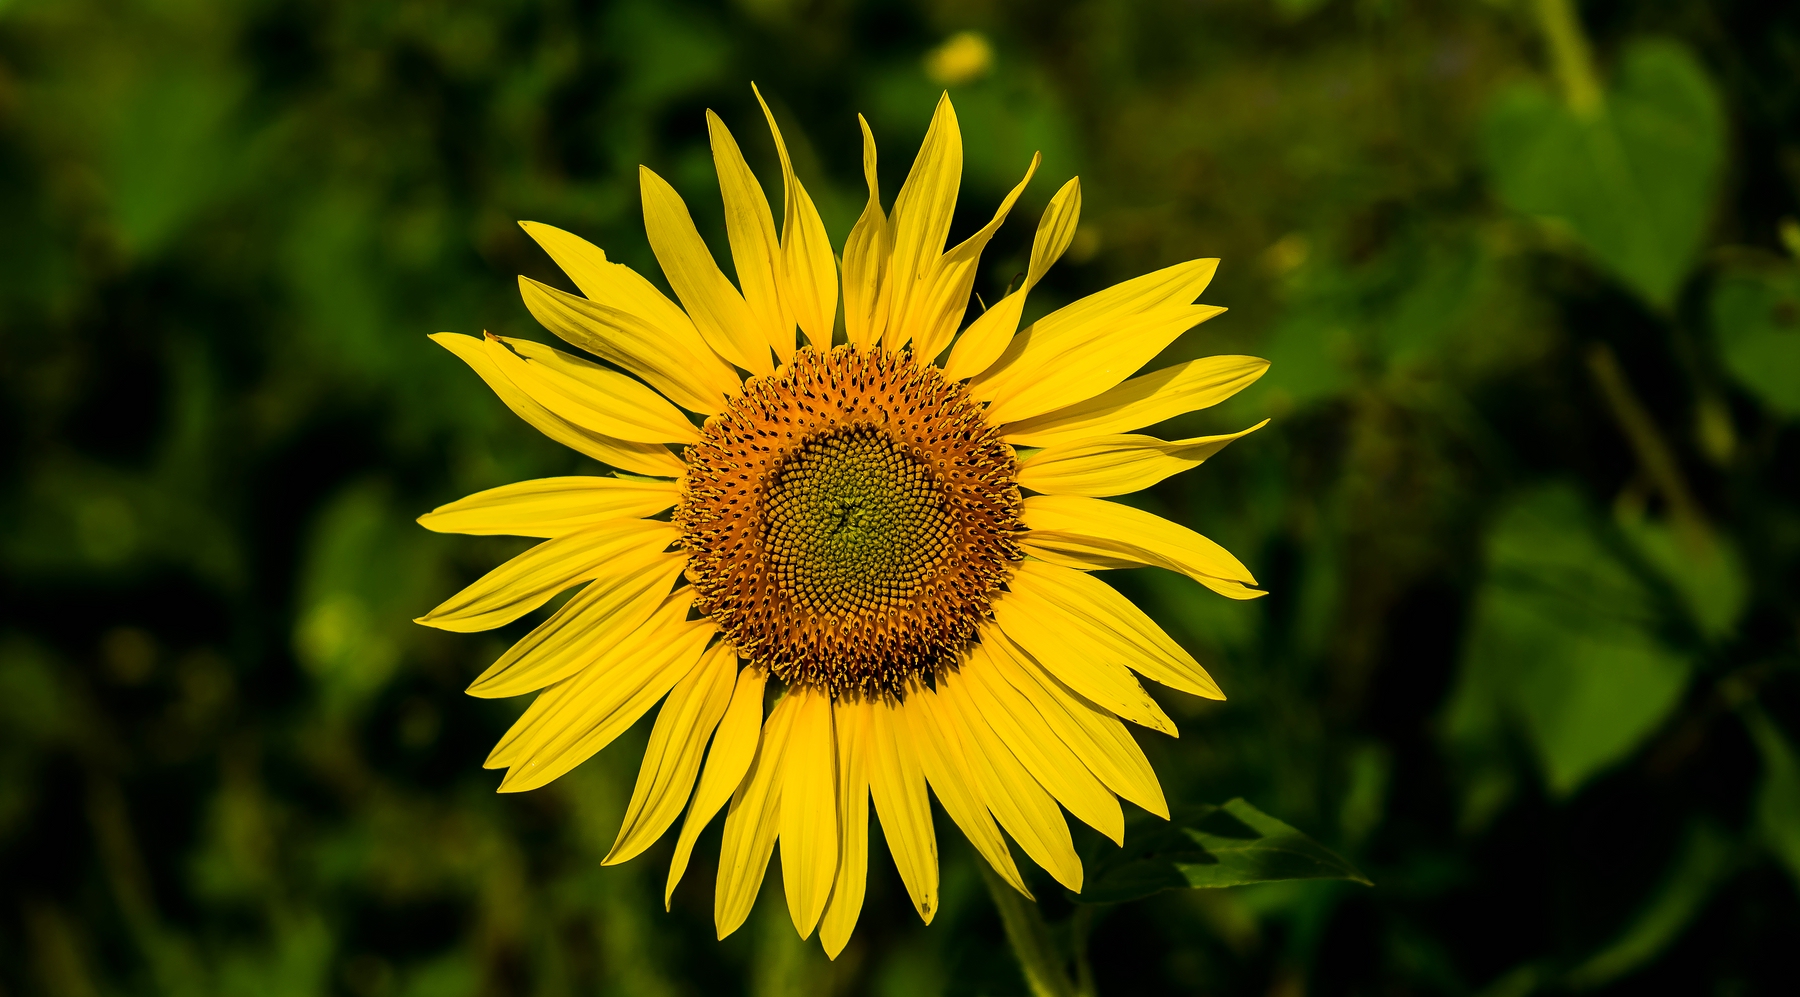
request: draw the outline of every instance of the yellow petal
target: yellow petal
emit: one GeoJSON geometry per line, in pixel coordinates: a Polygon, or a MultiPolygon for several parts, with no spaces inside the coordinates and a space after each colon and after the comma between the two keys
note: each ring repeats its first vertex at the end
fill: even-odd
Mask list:
{"type": "Polygon", "coordinates": [[[954,729],[965,748],[965,759],[976,795],[1025,852],[1064,887],[1078,893],[1084,876],[1066,822],[1056,803],[999,738],[969,700],[959,682],[941,682],[937,694],[938,719],[954,729]]]}
{"type": "Polygon", "coordinates": [[[592,353],[642,378],[675,403],[691,411],[712,415],[723,411],[723,398],[736,393],[740,382],[734,369],[705,344],[686,316],[677,307],[663,299],[686,326],[686,336],[672,336],[653,321],[603,302],[575,296],[522,276],[518,278],[523,302],[539,323],[566,342],[592,353]]]}
{"type": "Polygon", "coordinates": [[[594,580],[501,656],[468,687],[468,694],[483,698],[500,698],[524,694],[552,685],[582,669],[612,645],[635,631],[663,602],[686,563],[685,555],[652,551],[648,556],[634,553],[607,562],[608,577],[594,580]]]}
{"type": "Polygon", "coordinates": [[[720,270],[700,236],[682,199],[667,182],[646,167],[640,167],[640,184],[648,239],[666,277],[705,341],[725,359],[755,374],[765,375],[773,371],[768,344],[743,297],[720,270]]]}
{"type": "Polygon", "coordinates": [[[739,669],[729,706],[715,733],[705,767],[678,839],[665,888],[665,910],[688,864],[692,848],[700,833],[740,785],[754,758],[763,721],[763,696],[768,672],[761,667],[750,665],[739,669]]]}
{"type": "Polygon", "coordinates": [[[919,152],[895,202],[891,220],[894,229],[889,316],[883,342],[889,350],[899,350],[911,337],[927,305],[928,281],[945,246],[959,188],[962,165],[962,144],[956,116],[946,92],[940,99],[919,152]]]}
{"type": "Polygon", "coordinates": [[[1110,713],[1057,679],[1030,654],[993,625],[983,630],[982,643],[991,650],[990,659],[999,675],[1028,700],[1057,736],[1108,789],[1150,812],[1167,819],[1170,813],[1155,773],[1127,728],[1110,713]]]}
{"type": "Polygon", "coordinates": [[[1231,442],[1267,425],[1266,420],[1238,433],[1170,441],[1142,435],[1119,435],[1096,437],[1041,450],[1020,464],[1017,481],[1023,487],[1046,494],[1099,497],[1120,495],[1145,489],[1169,476],[1198,466],[1231,442]]]}
{"type": "Polygon", "coordinates": [[[869,734],[870,756],[870,792],[889,850],[901,878],[923,921],[929,924],[937,912],[939,876],[938,854],[926,782],[920,762],[920,752],[902,706],[878,701],[871,706],[869,734]]]}
{"type": "Polygon", "coordinates": [[[1171,688],[1206,698],[1224,700],[1224,695],[1206,670],[1139,608],[1102,581],[1083,571],[1030,561],[1034,566],[1026,576],[1025,585],[1060,613],[1063,627],[1059,637],[1073,652],[1092,661],[1104,660],[1118,663],[1171,688]]]}
{"type": "MultiPolygon", "coordinates": [[[[781,240],[785,295],[796,318],[813,346],[825,351],[830,348],[837,308],[837,270],[827,233],[815,205],[794,172],[787,148],[771,111],[753,83],[753,89],[765,115],[775,143],[784,176],[784,218],[781,240]]],[[[790,326],[788,351],[783,360],[793,352],[790,326]]]]}
{"type": "Polygon", "coordinates": [[[779,828],[781,778],[787,740],[798,703],[789,695],[776,704],[763,728],[752,765],[732,797],[721,840],[715,900],[715,924],[718,938],[723,939],[741,926],[751,910],[771,856],[779,828]]]}
{"type": "MultiPolygon", "coordinates": [[[[1128,327],[1137,331],[1130,338],[1141,351],[1146,336],[1175,335],[1163,327],[1188,315],[1196,323],[1220,311],[1209,306],[1195,310],[1190,304],[1212,279],[1218,260],[1195,260],[1133,279],[1086,297],[1049,314],[1015,337],[999,360],[969,383],[977,399],[1004,401],[1016,409],[1003,421],[1013,421],[1048,411],[1036,385],[1047,376],[1066,371],[1071,364],[1084,365],[1100,360],[1115,370],[1134,359],[1137,367],[1150,358],[1108,357],[1126,342],[1117,334],[1128,327]],[[1023,394],[1030,405],[1021,405],[1014,397],[1023,394]]],[[[1053,409],[1112,387],[1116,380],[1081,396],[1050,395],[1053,409]]],[[[1059,385],[1058,391],[1068,391],[1072,386],[1059,385]]]]}
{"type": "Polygon", "coordinates": [[[1034,561],[1020,562],[1004,593],[992,603],[995,619],[1003,633],[1028,651],[1061,681],[1106,709],[1130,721],[1175,736],[1175,725],[1140,685],[1124,662],[1114,657],[1089,657],[1091,650],[1067,639],[1073,624],[1060,606],[1046,595],[1041,577],[1057,567],[1034,561]]]}
{"type": "Polygon", "coordinates": [[[574,424],[546,408],[513,383],[501,369],[494,355],[483,340],[451,333],[439,333],[429,337],[467,363],[512,411],[549,438],[605,464],[642,474],[677,477],[685,473],[683,461],[661,444],[627,442],[595,433],[574,424]]]}
{"type": "Polygon", "coordinates": [[[699,436],[696,428],[671,402],[646,385],[630,377],[529,340],[489,336],[489,349],[510,379],[542,405],[576,424],[602,434],[639,442],[697,443],[699,436]]]}
{"type": "Polygon", "coordinates": [[[949,345],[966,312],[981,254],[1035,173],[1041,161],[1041,154],[1034,153],[1024,178],[1007,194],[989,223],[958,245],[942,255],[932,267],[923,290],[923,308],[915,314],[916,327],[913,332],[914,355],[920,363],[930,363],[949,345]]]}
{"type": "Polygon", "coordinates": [[[802,939],[810,937],[830,896],[837,867],[838,841],[835,745],[830,693],[812,686],[790,687],[788,697],[797,701],[782,764],[781,783],[780,833],[784,886],[792,919],[802,939]]]}
{"type": "Polygon", "coordinates": [[[945,376],[951,380],[962,380],[982,373],[1003,354],[1016,332],[1028,293],[1069,246],[1077,226],[1081,202],[1078,178],[1072,178],[1053,198],[1040,219],[1024,284],[985,312],[962,334],[945,365],[945,376]]]}
{"type": "Polygon", "coordinates": [[[839,831],[838,862],[831,896],[819,926],[821,944],[829,958],[835,959],[847,942],[858,919],[866,891],[868,839],[869,779],[869,730],[875,705],[866,699],[855,702],[840,700],[833,705],[836,745],[839,831]]]}
{"type": "Polygon", "coordinates": [[[944,706],[933,691],[923,686],[914,686],[907,694],[899,711],[905,718],[926,777],[946,812],[963,831],[975,848],[1004,880],[1028,897],[1032,896],[1022,879],[1007,846],[980,795],[975,774],[970,769],[969,753],[975,749],[965,744],[954,725],[943,714],[944,706]]]}
{"type": "Polygon", "coordinates": [[[1033,704],[1009,683],[991,658],[995,652],[984,643],[972,646],[962,668],[945,681],[961,690],[1003,743],[1035,779],[1070,812],[1117,843],[1123,843],[1123,815],[1116,798],[1045,721],[1033,704]]]}
{"type": "Polygon", "coordinates": [[[704,653],[694,668],[671,690],[658,713],[620,831],[602,866],[628,861],[660,838],[681,812],[698,774],[706,743],[725,712],[731,698],[738,661],[735,649],[723,640],[704,653]]]}
{"type": "Polygon", "coordinates": [[[667,623],[655,616],[644,627],[654,627],[657,639],[631,653],[610,653],[587,669],[540,695],[540,699],[559,693],[560,706],[543,713],[540,729],[512,763],[499,791],[522,792],[550,783],[612,742],[661,699],[694,667],[710,639],[717,633],[716,627],[706,620],[667,623]]]}
{"type": "Polygon", "coordinates": [[[1014,445],[1046,448],[1066,445],[1086,439],[1141,428],[1224,401],[1257,380],[1269,368],[1266,360],[1245,356],[1209,356],[1132,379],[1087,400],[1007,425],[1001,438],[1014,445]]]}
{"type": "Polygon", "coordinates": [[[1026,538],[1033,544],[1077,554],[1090,552],[1178,572],[1227,597],[1241,600],[1262,597],[1266,592],[1249,587],[1258,584],[1247,568],[1224,548],[1204,536],[1154,514],[1112,502],[1085,497],[1038,495],[1025,499],[1023,521],[1030,531],[1026,538]]]}
{"type": "Polygon", "coordinates": [[[421,525],[436,532],[472,535],[502,535],[553,538],[612,519],[643,518],[670,508],[679,496],[679,482],[635,477],[566,476],[528,480],[489,489],[441,506],[417,519],[421,525]]]}
{"type": "Polygon", "coordinates": [[[709,109],[706,116],[713,156],[722,191],[727,232],[740,288],[750,313],[754,317],[761,337],[769,344],[784,363],[794,352],[794,321],[781,289],[781,254],[767,197],[745,160],[734,138],[719,117],[709,109]]]}
{"type": "Polygon", "coordinates": [[[865,209],[853,227],[846,242],[843,257],[843,283],[845,326],[848,342],[859,350],[867,350],[880,341],[887,324],[890,288],[889,273],[893,247],[893,230],[883,212],[879,197],[876,148],[872,133],[865,119],[858,114],[863,136],[863,165],[869,196],[865,209]]]}
{"type": "Polygon", "coordinates": [[[415,622],[455,632],[473,632],[501,626],[542,605],[556,594],[580,582],[613,574],[612,560],[637,554],[639,559],[620,562],[628,569],[678,540],[680,532],[668,523],[644,520],[614,520],[541,543],[492,570],[415,622]]]}

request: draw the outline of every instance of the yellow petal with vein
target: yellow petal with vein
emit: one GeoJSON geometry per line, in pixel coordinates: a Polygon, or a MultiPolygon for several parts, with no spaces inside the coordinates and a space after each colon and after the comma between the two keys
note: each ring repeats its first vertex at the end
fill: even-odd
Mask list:
{"type": "Polygon", "coordinates": [[[1189,694],[1219,700],[1225,698],[1215,681],[1196,660],[1135,605],[1104,582],[1083,571],[1035,562],[1026,582],[1033,592],[1060,612],[1065,625],[1058,637],[1078,654],[1091,660],[1114,661],[1162,684],[1189,694]]]}
{"type": "Polygon", "coordinates": [[[490,337],[497,360],[513,381],[545,407],[579,425],[606,435],[639,442],[698,442],[697,428],[669,401],[648,386],[628,376],[532,341],[505,337],[490,337]]]}
{"type": "Polygon", "coordinates": [[[731,800],[720,845],[720,856],[715,897],[715,927],[721,940],[739,928],[750,912],[762,882],[779,831],[783,765],[787,740],[798,704],[791,695],[777,703],[763,727],[752,765],[731,800]]]}
{"type": "Polygon", "coordinates": [[[1005,679],[992,659],[994,652],[984,644],[972,645],[962,668],[945,681],[959,689],[1028,772],[1070,812],[1117,843],[1123,843],[1123,815],[1116,798],[1042,718],[1035,707],[1005,679]]]}
{"type": "Polygon", "coordinates": [[[928,282],[945,245],[959,189],[963,154],[962,143],[956,116],[946,91],[940,99],[921,147],[896,199],[892,215],[894,237],[889,280],[891,284],[889,315],[883,341],[889,350],[899,350],[911,337],[927,305],[928,282]]]}
{"type": "Polygon", "coordinates": [[[602,866],[628,861],[656,841],[680,814],[697,778],[706,744],[730,702],[738,660],[734,647],[722,640],[704,653],[695,667],[672,688],[658,713],[620,831],[602,866]]]}
{"type": "Polygon", "coordinates": [[[969,753],[974,749],[964,743],[951,719],[944,715],[945,706],[933,691],[922,686],[915,686],[907,694],[899,711],[905,718],[927,780],[947,813],[996,872],[1007,882],[1026,896],[1032,896],[1019,873],[1005,841],[981,797],[976,776],[970,769],[969,753]]]}
{"type": "Polygon", "coordinates": [[[488,489],[441,506],[417,519],[421,525],[436,532],[472,535],[502,535],[553,538],[612,519],[643,518],[670,508],[679,496],[679,482],[636,477],[567,476],[529,480],[488,489]]]}
{"type": "Polygon", "coordinates": [[[768,671],[751,664],[739,669],[729,706],[715,733],[705,766],[678,839],[665,888],[665,910],[669,905],[673,891],[685,872],[693,846],[700,833],[740,785],[754,758],[763,721],[763,698],[768,671]]]}
{"type": "MultiPolygon", "coordinates": [[[[663,623],[655,615],[645,626],[655,626],[658,638],[632,655],[612,654],[565,681],[569,689],[560,697],[560,709],[552,709],[542,716],[542,725],[514,760],[500,787],[500,792],[523,792],[551,782],[612,742],[661,699],[694,667],[709,640],[718,632],[709,620],[663,623]]],[[[549,697],[563,688],[560,684],[540,696],[549,697]]]]}
{"type": "Polygon", "coordinates": [[[684,202],[669,184],[647,167],[640,167],[640,185],[648,240],[672,288],[708,345],[726,359],[755,374],[765,375],[773,371],[768,343],[743,297],[720,270],[694,225],[684,202]]]}
{"type": "Polygon", "coordinates": [[[1126,494],[1147,488],[1169,476],[1198,466],[1230,443],[1268,424],[1266,420],[1237,433],[1170,441],[1142,435],[1102,436],[1041,450],[1020,464],[1017,482],[1023,487],[1046,494],[1100,497],[1126,494]]]}
{"type": "Polygon", "coordinates": [[[1041,562],[1027,561],[1020,563],[1005,592],[992,603],[996,621],[1003,633],[1028,651],[1061,681],[1106,709],[1130,721],[1176,737],[1176,727],[1133,676],[1126,663],[1114,656],[1090,657],[1090,649],[1066,639],[1065,633],[1073,624],[1057,601],[1047,595],[1041,576],[1052,570],[1065,570],[1041,562]]]}
{"type": "Polygon", "coordinates": [[[998,674],[1032,705],[1055,734],[1109,790],[1166,820],[1170,813],[1153,769],[1127,728],[1109,712],[1061,682],[1026,651],[1000,632],[998,626],[985,628],[981,641],[993,651],[990,658],[998,674]]]}
{"type": "Polygon", "coordinates": [[[965,749],[965,759],[975,793],[1024,851],[1066,888],[1079,893],[1084,874],[1061,810],[1051,797],[1010,751],[970,702],[959,683],[943,683],[937,696],[938,716],[947,726],[953,726],[965,749]]]}
{"type": "MultiPolygon", "coordinates": [[[[976,398],[998,401],[1031,391],[1040,380],[1076,361],[1091,362],[1093,353],[1106,354],[1110,345],[1120,342],[1114,333],[1128,326],[1144,330],[1146,314],[1157,313],[1172,322],[1204,290],[1216,270],[1217,259],[1204,259],[1181,264],[1129,280],[1086,297],[1049,314],[1012,339],[1002,357],[970,383],[976,398]]],[[[1031,411],[1019,410],[1007,416],[1007,422],[1049,411],[1033,393],[1031,411]]],[[[1052,396],[1050,409],[1071,403],[1070,396],[1052,396]]],[[[1196,321],[1217,313],[1217,309],[1196,314],[1196,321]]],[[[1080,400],[1113,386],[1105,383],[1080,400]]],[[[1150,357],[1135,360],[1139,366],[1150,357]]]]}
{"type": "MultiPolygon", "coordinates": [[[[811,198],[795,174],[787,148],[770,108],[753,83],[753,89],[765,115],[776,147],[784,178],[784,218],[781,237],[783,292],[795,317],[812,345],[821,350],[830,349],[837,308],[838,282],[836,264],[823,222],[811,198]]],[[[784,360],[793,353],[791,326],[788,331],[790,341],[784,360]]]]}
{"type": "Polygon", "coordinates": [[[635,443],[608,437],[577,426],[541,405],[511,381],[483,340],[452,333],[439,333],[429,337],[468,364],[512,411],[549,438],[605,464],[642,474],[677,477],[686,472],[682,460],[661,444],[635,443]]]}
{"type": "Polygon", "coordinates": [[[1081,202],[1078,178],[1072,178],[1053,198],[1040,219],[1024,284],[985,312],[959,338],[945,365],[945,376],[951,380],[962,380],[982,373],[1003,354],[1016,332],[1028,293],[1069,246],[1077,226],[1081,202]]]}
{"type": "Polygon", "coordinates": [[[740,381],[734,369],[707,346],[681,310],[663,299],[686,325],[686,336],[674,337],[653,321],[603,302],[572,295],[521,275],[519,282],[522,300],[540,324],[566,342],[631,371],[684,409],[712,415],[723,410],[723,399],[739,390],[740,381]]]}
{"type": "Polygon", "coordinates": [[[468,694],[483,698],[500,698],[525,694],[551,685],[581,670],[613,644],[633,633],[663,602],[687,561],[683,554],[654,551],[647,556],[633,553],[608,562],[609,575],[589,584],[502,655],[468,687],[468,694]]]}
{"type": "Polygon", "coordinates": [[[1025,536],[1032,544],[1076,555],[1091,553],[1182,573],[1224,596],[1240,600],[1262,597],[1266,592],[1249,587],[1258,584],[1247,568],[1224,548],[1204,536],[1161,517],[1122,504],[1084,497],[1039,495],[1025,499],[1023,522],[1032,531],[1025,536]]]}
{"type": "Polygon", "coordinates": [[[870,759],[870,792],[889,850],[901,878],[923,921],[929,924],[937,912],[939,876],[938,854],[930,805],[918,747],[902,705],[877,701],[871,707],[869,733],[870,759]]]}
{"type": "Polygon", "coordinates": [[[784,885],[791,916],[802,939],[810,936],[829,900],[837,867],[838,839],[835,746],[830,693],[813,686],[790,687],[787,696],[795,701],[794,714],[781,767],[780,836],[784,885]]]}
{"type": "Polygon", "coordinates": [[[1034,175],[1041,161],[1041,154],[1034,153],[1024,178],[1007,194],[989,223],[958,245],[942,255],[933,266],[923,288],[923,308],[916,313],[913,335],[914,355],[920,363],[931,363],[949,345],[966,312],[981,254],[1034,175]]]}
{"type": "MultiPolygon", "coordinates": [[[[679,539],[679,532],[670,524],[644,520],[614,520],[541,543],[497,567],[416,621],[422,624],[456,632],[473,632],[501,626],[520,617],[576,583],[612,574],[616,569],[608,562],[637,552],[644,557],[664,549],[679,539]]],[[[640,562],[625,561],[626,568],[640,562]]]]}
{"type": "Polygon", "coordinates": [[[739,285],[750,314],[754,316],[761,337],[772,347],[783,362],[794,353],[794,321],[781,289],[781,255],[767,196],[747,164],[734,138],[718,116],[709,109],[706,116],[713,157],[723,196],[726,227],[739,285]]]}
{"type": "MultiPolygon", "coordinates": [[[[1126,379],[1187,331],[1225,311],[1222,307],[1206,305],[1173,305],[1121,318],[1053,354],[1046,352],[1042,363],[1033,366],[1031,380],[992,394],[988,414],[991,423],[1003,428],[1012,422],[1034,416],[1101,393],[1126,379]]],[[[1014,339],[1013,345],[1031,340],[1035,326],[1014,339]]]]}
{"type": "Polygon", "coordinates": [[[887,324],[890,288],[889,271],[893,247],[893,230],[881,208],[877,172],[877,152],[872,133],[865,119],[859,113],[858,118],[863,133],[863,165],[869,196],[864,210],[849,234],[843,253],[843,287],[846,336],[850,344],[860,350],[867,350],[880,340],[887,324]]]}
{"type": "Polygon", "coordinates": [[[869,730],[875,705],[866,699],[855,702],[841,700],[833,705],[836,746],[839,832],[838,863],[831,896],[819,926],[821,944],[828,957],[835,960],[851,936],[864,901],[867,877],[869,786],[869,730]]]}
{"type": "Polygon", "coordinates": [[[1086,439],[1136,429],[1220,403],[1253,383],[1268,369],[1268,361],[1253,357],[1229,355],[1206,357],[1133,378],[1087,400],[1007,425],[1001,437],[1013,445],[1047,448],[1072,444],[1086,439]]]}

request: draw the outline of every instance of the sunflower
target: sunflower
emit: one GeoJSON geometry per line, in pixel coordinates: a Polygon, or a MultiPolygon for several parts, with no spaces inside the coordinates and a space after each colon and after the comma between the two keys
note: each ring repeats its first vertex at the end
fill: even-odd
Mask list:
{"type": "Polygon", "coordinates": [[[580,589],[477,678],[468,691],[481,698],[539,694],[487,758],[508,793],[544,786],[603,748],[661,702],[609,865],[639,855],[685,813],[667,879],[666,906],[702,829],[725,809],[714,914],[721,939],[746,920],[777,842],[791,919],[835,958],[850,936],[864,900],[871,800],[903,884],[925,922],[938,908],[938,858],[928,789],[1001,878],[1030,896],[1001,830],[1060,884],[1079,891],[1083,872],[1060,808],[1122,842],[1121,798],[1166,818],[1167,805],[1148,761],[1121,720],[1175,736],[1176,728],[1136,676],[1200,697],[1224,698],[1205,668],[1093,571],[1150,565],[1178,572],[1231,599],[1261,596],[1248,569],[1219,545],[1176,523],[1108,499],[1200,464],[1243,433],[1169,441],[1129,432],[1219,402],[1253,382],[1268,365],[1250,356],[1214,356],[1131,376],[1182,334],[1224,310],[1194,303],[1216,270],[1212,258],[1181,263],[1075,301],[1018,330],[1026,297],[1072,241],[1081,207],[1078,180],[1063,185],[1041,217],[1023,282],[959,332],[982,251],[1037,169],[1038,157],[981,230],[946,251],[963,159],[959,126],[946,94],[889,215],[881,207],[872,134],[861,122],[868,203],[849,235],[839,263],[765,102],[784,181],[780,236],[766,196],[723,122],[707,114],[737,284],[717,267],[676,191],[650,169],[639,170],[648,241],[681,305],[571,233],[531,222],[523,226],[583,293],[576,296],[521,277],[524,304],[550,332],[604,363],[517,338],[437,334],[515,413],[550,437],[622,474],[526,481],[481,492],[420,517],[432,531],[544,538],[418,620],[461,633],[504,626],[577,585],[580,589]]]}

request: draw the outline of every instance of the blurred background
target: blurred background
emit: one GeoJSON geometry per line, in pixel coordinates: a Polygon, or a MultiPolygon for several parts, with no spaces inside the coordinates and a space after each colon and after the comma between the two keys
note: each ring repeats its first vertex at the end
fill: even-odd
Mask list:
{"type": "MultiPolygon", "coordinates": [[[[598,470],[520,423],[426,334],[486,330],[547,340],[516,299],[516,273],[568,285],[514,223],[533,218],[578,232],[659,282],[638,215],[638,163],[675,182],[721,255],[725,244],[702,112],[718,110],[777,199],[780,175],[748,83],[767,94],[837,244],[862,207],[858,110],[870,117],[890,200],[944,88],[961,116],[968,166],[953,241],[978,226],[1040,148],[1045,168],[987,254],[976,289],[991,302],[1024,267],[1034,218],[1065,177],[1082,176],[1086,209],[1072,250],[1030,300],[1037,313],[1138,273],[1202,255],[1225,260],[1205,301],[1231,307],[1153,364],[1234,351],[1271,358],[1271,373],[1236,400],[1158,430],[1185,436],[1274,424],[1141,498],[1238,552],[1273,594],[1234,604],[1164,572],[1112,575],[1214,671],[1230,702],[1162,696],[1184,736],[1141,736],[1174,803],[1247,799],[1352,858],[1377,885],[1322,882],[1166,894],[1097,912],[1091,950],[1101,994],[1795,994],[1800,877],[1800,7],[1747,0],[1088,0],[1079,3],[570,0],[0,0],[0,995],[132,995],[1024,994],[967,844],[939,814],[946,894],[935,924],[919,925],[877,837],[862,925],[835,964],[795,936],[776,895],[726,942],[711,937],[712,831],[667,914],[658,902],[670,842],[626,866],[603,869],[649,726],[544,790],[500,797],[479,762],[526,702],[472,700],[460,691],[515,634],[447,635],[408,622],[526,542],[427,534],[411,518],[468,492],[527,477],[598,470]]],[[[1045,886],[1053,920],[1071,906],[1045,886]]]]}

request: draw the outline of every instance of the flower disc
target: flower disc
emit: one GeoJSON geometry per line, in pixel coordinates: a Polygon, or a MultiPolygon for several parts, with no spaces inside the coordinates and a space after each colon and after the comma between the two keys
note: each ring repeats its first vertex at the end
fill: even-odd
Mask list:
{"type": "Polygon", "coordinates": [[[699,443],[686,448],[687,479],[674,521],[681,528],[698,609],[715,620],[746,656],[770,666],[783,681],[865,693],[899,694],[910,677],[932,675],[971,641],[1017,551],[1022,506],[1012,448],[1000,440],[964,387],[906,355],[841,347],[826,353],[806,347],[772,376],[752,379],[725,412],[706,421],[699,443]]]}

